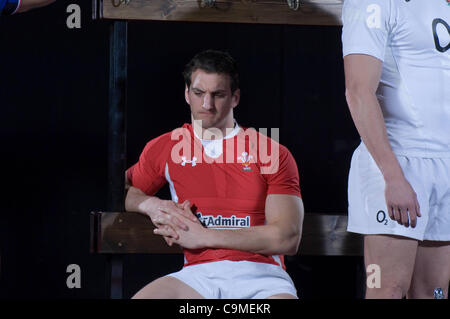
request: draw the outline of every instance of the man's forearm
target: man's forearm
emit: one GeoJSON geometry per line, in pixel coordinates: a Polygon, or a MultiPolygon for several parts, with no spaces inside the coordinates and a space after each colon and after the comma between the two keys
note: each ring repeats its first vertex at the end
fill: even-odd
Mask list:
{"type": "Polygon", "coordinates": [[[241,250],[267,255],[292,255],[297,252],[300,239],[300,231],[297,227],[293,227],[289,232],[282,232],[278,226],[274,225],[264,225],[262,226],[255,226],[247,228],[233,230],[207,229],[205,239],[206,245],[211,248],[221,248],[241,250]]]}
{"type": "Polygon", "coordinates": [[[386,128],[380,107],[376,96],[373,92],[357,90],[354,91],[347,89],[346,95],[351,114],[356,127],[365,145],[383,174],[385,180],[391,180],[399,177],[403,177],[403,172],[391,147],[387,135],[386,128]]]}
{"type": "Polygon", "coordinates": [[[130,187],[127,194],[125,201],[125,207],[126,211],[142,213],[147,215],[151,213],[156,213],[158,207],[161,200],[157,197],[153,196],[149,196],[144,193],[140,190],[134,187],[130,187]]]}
{"type": "Polygon", "coordinates": [[[265,213],[266,217],[266,224],[259,226],[255,226],[233,230],[213,229],[205,229],[205,234],[204,247],[233,249],[257,253],[267,255],[291,255],[296,254],[299,246],[302,230],[304,211],[302,201],[300,197],[292,195],[274,194],[269,194],[266,199],[265,213]]]}
{"type": "MultiPolygon", "coordinates": [[[[265,209],[266,221],[265,225],[236,229],[217,229],[204,227],[200,222],[192,213],[189,206],[183,205],[182,214],[176,211],[172,211],[167,214],[173,219],[178,217],[188,228],[176,233],[180,236],[173,242],[187,249],[218,248],[239,250],[257,253],[267,255],[273,255],[284,254],[291,255],[297,252],[301,236],[303,220],[303,205],[300,197],[295,195],[269,194],[266,199],[266,205],[265,209]]],[[[162,229],[157,229],[156,234],[163,236],[171,236],[169,231],[162,229]]]]}

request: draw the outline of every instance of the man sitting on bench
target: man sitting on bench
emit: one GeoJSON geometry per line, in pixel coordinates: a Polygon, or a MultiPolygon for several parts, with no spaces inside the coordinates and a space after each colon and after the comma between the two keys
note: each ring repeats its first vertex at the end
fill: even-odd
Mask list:
{"type": "Polygon", "coordinates": [[[185,259],[184,267],[179,271],[155,280],[140,290],[133,298],[225,298],[229,299],[272,298],[298,298],[295,287],[285,268],[283,255],[296,254],[300,242],[303,218],[303,204],[301,198],[297,165],[288,149],[253,129],[240,127],[234,119],[233,110],[240,101],[239,78],[235,61],[228,53],[209,50],[197,54],[186,66],[184,73],[185,83],[185,98],[190,107],[192,123],[152,139],[145,147],[137,163],[128,169],[126,175],[131,185],[126,196],[126,210],[148,215],[156,227],[154,233],[163,236],[168,245],[177,244],[183,248],[185,259]],[[153,196],[165,183],[169,183],[172,200],[162,200],[153,196]]]}

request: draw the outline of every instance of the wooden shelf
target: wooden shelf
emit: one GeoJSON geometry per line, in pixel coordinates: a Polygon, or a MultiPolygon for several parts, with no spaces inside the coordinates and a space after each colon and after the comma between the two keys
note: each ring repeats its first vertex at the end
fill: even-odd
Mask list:
{"type": "Polygon", "coordinates": [[[300,7],[296,10],[290,9],[286,0],[216,0],[212,7],[205,4],[204,0],[131,0],[127,3],[123,0],[93,0],[93,12],[94,18],[104,19],[125,20],[183,21],[188,22],[211,22],[234,23],[269,24],[308,25],[341,25],[341,15],[343,0],[300,0],[300,7]]]}

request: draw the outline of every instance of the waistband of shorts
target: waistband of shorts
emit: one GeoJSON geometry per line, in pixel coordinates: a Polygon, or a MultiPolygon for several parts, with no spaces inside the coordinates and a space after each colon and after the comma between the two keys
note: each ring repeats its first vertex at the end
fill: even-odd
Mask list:
{"type": "Polygon", "coordinates": [[[198,266],[203,267],[216,267],[216,265],[240,265],[244,266],[247,265],[251,265],[265,267],[274,267],[274,269],[279,269],[282,271],[286,271],[286,269],[280,265],[272,263],[255,261],[245,260],[237,260],[221,259],[223,260],[219,260],[189,264],[187,264],[183,265],[183,269],[185,268],[189,268],[198,266]]]}
{"type": "Polygon", "coordinates": [[[281,264],[279,263],[274,259],[273,260],[273,261],[269,259],[265,260],[255,259],[243,259],[239,258],[223,257],[225,258],[220,258],[213,260],[197,260],[185,263],[182,267],[186,267],[204,264],[221,262],[225,261],[230,262],[237,263],[241,262],[252,263],[271,265],[284,269],[286,268],[284,263],[285,262],[280,260],[281,264]]]}
{"type": "MultiPolygon", "coordinates": [[[[448,152],[434,151],[423,151],[407,149],[395,148],[393,148],[393,152],[396,156],[400,156],[412,158],[424,158],[437,159],[441,158],[446,159],[450,159],[450,151],[448,152]]],[[[364,143],[362,141],[358,147],[367,151],[369,151],[368,150],[364,143]]]]}

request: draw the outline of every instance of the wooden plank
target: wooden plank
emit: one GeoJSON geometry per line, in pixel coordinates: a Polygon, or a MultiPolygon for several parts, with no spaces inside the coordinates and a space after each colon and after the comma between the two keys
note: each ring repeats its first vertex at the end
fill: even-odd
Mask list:
{"type": "Polygon", "coordinates": [[[99,232],[97,235],[97,247],[93,248],[99,253],[150,253],[161,254],[182,253],[181,248],[177,245],[170,247],[166,244],[162,237],[154,234],[153,233],[154,226],[149,218],[143,214],[126,212],[118,213],[101,212],[93,214],[99,215],[99,232]]]}
{"type": "MultiPolygon", "coordinates": [[[[116,254],[138,253],[169,254],[175,254],[183,252],[177,244],[170,248],[161,237],[153,234],[154,227],[150,220],[147,216],[137,213],[133,213],[127,212],[123,213],[109,212],[93,212],[92,215],[97,223],[91,230],[97,233],[90,236],[96,240],[91,240],[91,251],[97,253],[116,254]]],[[[300,255],[354,256],[362,256],[363,252],[363,241],[361,235],[350,233],[346,231],[347,221],[347,216],[335,215],[325,215],[309,213],[305,215],[303,227],[303,234],[299,250],[300,255]]]]}
{"type": "Polygon", "coordinates": [[[347,227],[348,217],[345,215],[329,215],[309,213],[305,215],[303,226],[303,232],[299,250],[299,255],[313,255],[336,256],[363,256],[363,236],[359,234],[347,232],[347,227]]]}
{"type": "Polygon", "coordinates": [[[268,24],[311,25],[342,25],[341,15],[343,0],[300,0],[300,7],[296,10],[290,9],[286,0],[215,0],[213,7],[206,4],[209,0],[130,0],[127,4],[127,0],[93,0],[93,13],[100,18],[109,19],[144,20],[169,21],[202,22],[243,23],[268,24]]]}

